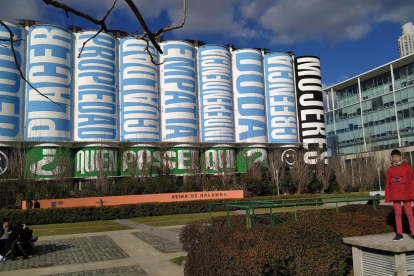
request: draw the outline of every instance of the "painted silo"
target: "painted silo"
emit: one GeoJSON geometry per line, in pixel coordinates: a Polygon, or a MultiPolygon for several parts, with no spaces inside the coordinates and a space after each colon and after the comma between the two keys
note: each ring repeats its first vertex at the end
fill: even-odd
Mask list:
{"type": "Polygon", "coordinates": [[[76,32],[75,53],[75,86],[74,109],[74,141],[91,141],[95,142],[110,141],[119,141],[119,121],[117,84],[118,76],[117,49],[117,41],[111,34],[101,33],[94,38],[87,42],[82,52],[83,43],[95,35],[97,31],[76,32]]]}
{"type": "Polygon", "coordinates": [[[265,94],[263,72],[263,59],[260,51],[251,49],[240,49],[232,52],[233,92],[234,90],[234,113],[236,142],[267,143],[266,117],[266,113],[265,94]]]}
{"type": "Polygon", "coordinates": [[[200,168],[199,159],[199,149],[191,145],[182,144],[177,146],[157,151],[154,155],[158,162],[154,163],[155,166],[159,167],[159,171],[162,173],[169,173],[178,175],[189,174],[193,174],[199,172],[200,168]]]}
{"type": "Polygon", "coordinates": [[[258,163],[263,167],[267,166],[268,153],[268,149],[264,147],[253,146],[243,149],[241,149],[237,154],[237,172],[241,173],[246,172],[249,170],[251,170],[254,164],[258,163]]]}
{"type": "Polygon", "coordinates": [[[317,57],[311,56],[295,57],[296,94],[298,114],[299,143],[303,143],[306,152],[304,157],[304,161],[310,164],[316,164],[320,160],[324,159],[327,163],[325,125],[324,114],[323,95],[321,78],[320,59],[317,57]]]}
{"type": "Polygon", "coordinates": [[[264,66],[267,112],[268,143],[298,143],[297,134],[296,107],[295,98],[293,64],[292,57],[287,53],[270,53],[264,55],[264,66]]]}
{"type": "Polygon", "coordinates": [[[231,55],[229,49],[222,46],[207,45],[198,47],[199,102],[200,118],[200,141],[212,143],[234,142],[234,122],[233,99],[232,84],[231,55]]]}
{"type": "MultiPolygon", "coordinates": [[[[0,47],[0,141],[16,141],[21,140],[22,136],[24,95],[25,83],[21,77],[18,68],[15,63],[15,59],[9,41],[5,40],[1,42],[5,47],[0,47]]],[[[26,72],[26,45],[27,31],[23,27],[16,24],[5,21],[2,22],[11,30],[13,39],[18,41],[13,43],[17,61],[24,75],[26,72]]],[[[0,39],[10,39],[10,33],[4,26],[0,25],[0,39]]],[[[1,167],[0,169],[0,176],[1,174],[1,167]]]]}
{"type": "Polygon", "coordinates": [[[72,126],[73,118],[71,109],[73,92],[73,34],[69,31],[60,27],[48,25],[38,25],[30,27],[28,37],[27,56],[27,80],[43,94],[49,98],[46,98],[33,89],[28,85],[26,85],[25,132],[25,137],[26,141],[72,141],[72,126]]]}
{"type": "Polygon", "coordinates": [[[87,144],[75,150],[75,159],[74,163],[75,171],[75,177],[95,177],[118,176],[119,174],[118,149],[110,145],[104,144],[87,144]]]}
{"type": "Polygon", "coordinates": [[[152,56],[153,60],[146,49],[148,42],[129,37],[120,39],[119,57],[120,61],[120,117],[121,141],[142,142],[160,142],[160,123],[158,79],[158,52],[151,44],[148,48],[152,56]]]}
{"type": "Polygon", "coordinates": [[[11,164],[10,164],[12,157],[12,149],[9,145],[0,143],[0,179],[8,179],[13,177],[10,174],[10,168],[11,164]]]}
{"type": "Polygon", "coordinates": [[[221,145],[217,145],[213,147],[203,149],[201,157],[201,167],[203,173],[212,173],[214,174],[226,172],[236,172],[236,160],[235,149],[228,145],[223,144],[221,145]]]}
{"type": "Polygon", "coordinates": [[[44,144],[36,144],[31,147],[28,151],[26,155],[26,171],[27,177],[37,179],[48,179],[62,177],[73,177],[73,167],[71,164],[72,157],[70,148],[66,148],[59,144],[46,143],[44,144]]]}
{"type": "Polygon", "coordinates": [[[169,41],[160,43],[164,54],[160,56],[161,63],[160,70],[161,117],[162,141],[169,142],[198,142],[198,133],[197,96],[196,89],[197,91],[196,64],[196,52],[194,46],[189,43],[181,41],[169,41]]]}
{"type": "Polygon", "coordinates": [[[134,145],[122,152],[121,159],[121,176],[132,176],[153,175],[158,174],[158,166],[154,166],[160,161],[155,157],[157,157],[159,150],[151,145],[149,144],[138,144],[134,145]]]}

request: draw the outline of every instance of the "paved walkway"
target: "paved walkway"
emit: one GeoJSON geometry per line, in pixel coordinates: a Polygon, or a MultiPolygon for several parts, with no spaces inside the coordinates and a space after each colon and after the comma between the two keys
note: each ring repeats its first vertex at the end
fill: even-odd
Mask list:
{"type": "Polygon", "coordinates": [[[20,258],[13,261],[8,259],[4,262],[0,262],[0,276],[17,276],[28,275],[32,276],[43,275],[70,276],[104,275],[113,276],[119,275],[144,276],[179,276],[184,275],[182,267],[172,263],[170,259],[186,255],[186,252],[182,252],[178,240],[180,226],[158,228],[152,227],[127,220],[117,220],[116,222],[135,228],[128,230],[81,234],[44,237],[39,238],[35,245],[35,254],[27,260],[20,258]]]}

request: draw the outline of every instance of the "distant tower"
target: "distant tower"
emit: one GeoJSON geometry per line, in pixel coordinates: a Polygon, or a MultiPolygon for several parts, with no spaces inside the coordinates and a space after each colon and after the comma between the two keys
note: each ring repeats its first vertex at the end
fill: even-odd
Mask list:
{"type": "Polygon", "coordinates": [[[402,33],[398,40],[399,50],[400,57],[403,57],[410,54],[414,53],[414,29],[413,24],[414,23],[410,22],[405,24],[402,27],[402,33]]]}

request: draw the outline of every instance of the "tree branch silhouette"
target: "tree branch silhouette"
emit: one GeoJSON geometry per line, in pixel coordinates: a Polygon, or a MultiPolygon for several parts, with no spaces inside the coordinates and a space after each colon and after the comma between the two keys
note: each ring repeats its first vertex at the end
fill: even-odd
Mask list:
{"type": "Polygon", "coordinates": [[[39,94],[53,103],[57,105],[62,106],[61,104],[54,101],[46,95],[41,92],[30,83],[25,77],[18,62],[17,57],[15,50],[14,45],[15,42],[23,40],[24,39],[17,39],[15,40],[13,39],[14,35],[10,28],[1,20],[0,21],[0,25],[4,27],[9,33],[10,34],[10,38],[6,40],[1,39],[3,40],[1,41],[9,41],[13,56],[14,60],[14,62],[19,72],[21,78],[33,89],[39,94]]]}

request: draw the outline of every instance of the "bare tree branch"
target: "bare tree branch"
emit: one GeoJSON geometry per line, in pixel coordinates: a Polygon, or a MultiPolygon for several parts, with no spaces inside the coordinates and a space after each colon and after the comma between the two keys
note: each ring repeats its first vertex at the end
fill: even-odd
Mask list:
{"type": "MultiPolygon", "coordinates": [[[[155,33],[151,32],[148,27],[139,10],[133,2],[132,0],[125,0],[139,21],[143,30],[143,35],[135,35],[132,33],[118,29],[107,29],[106,20],[114,8],[118,0],[113,0],[112,4],[102,19],[103,20],[98,20],[85,13],[83,13],[73,8],[55,0],[43,0],[45,4],[50,5],[56,8],[63,10],[68,18],[70,13],[83,18],[101,27],[99,31],[93,36],[83,43],[83,45],[78,57],[79,58],[86,44],[91,40],[98,36],[103,30],[107,33],[115,32],[124,36],[128,36],[137,39],[142,39],[146,41],[147,45],[145,50],[147,51],[150,56],[152,63],[159,65],[162,63],[157,63],[150,51],[149,40],[162,55],[163,52],[156,39],[156,38],[164,33],[164,32],[180,28],[185,24],[186,16],[186,0],[183,0],[183,19],[181,23],[177,25],[162,28],[155,33]]],[[[12,51],[15,63],[22,79],[33,89],[42,96],[57,105],[62,106],[62,104],[56,102],[41,92],[30,83],[25,77],[17,60],[15,49],[13,43],[14,43],[25,39],[13,39],[14,35],[10,28],[2,21],[0,19],[0,25],[4,26],[11,36],[7,39],[0,37],[0,41],[10,42],[10,46],[12,51]]],[[[5,45],[0,44],[0,46],[7,47],[5,45]]]]}
{"type": "Polygon", "coordinates": [[[84,42],[80,52],[79,51],[78,57],[79,59],[81,55],[87,42],[90,42],[88,41],[92,40],[100,34],[103,30],[104,29],[100,29],[99,31],[84,42]]]}
{"type": "Polygon", "coordinates": [[[147,40],[145,40],[147,45],[145,49],[145,51],[147,51],[150,57],[153,64],[158,65],[162,65],[164,62],[159,63],[155,61],[155,60],[149,48],[150,47],[149,45],[149,41],[147,40]]]}
{"type": "Polygon", "coordinates": [[[183,18],[181,23],[177,25],[173,26],[170,26],[162,28],[155,33],[155,37],[157,37],[163,34],[164,32],[169,31],[176,29],[182,28],[184,26],[186,18],[186,0],[183,0],[183,18]]]}
{"type": "MultiPolygon", "coordinates": [[[[103,31],[107,33],[113,32],[117,32],[125,36],[129,36],[138,39],[142,39],[146,40],[148,45],[148,39],[152,43],[157,50],[162,54],[163,52],[161,48],[156,39],[156,38],[164,33],[164,32],[180,28],[185,24],[186,16],[186,0],[183,0],[183,19],[181,23],[174,26],[170,26],[162,28],[155,33],[151,32],[148,27],[139,10],[132,0],[124,0],[128,5],[138,20],[143,30],[143,35],[135,35],[129,32],[123,30],[115,29],[108,29],[105,22],[110,13],[114,7],[117,0],[114,0],[111,6],[107,12],[102,20],[98,20],[85,13],[79,11],[55,0],[42,0],[47,4],[63,10],[67,13],[71,13],[78,16],[83,18],[101,27],[99,33],[103,31]]],[[[148,46],[146,50],[149,52],[148,46]]],[[[151,55],[151,60],[154,61],[152,57],[151,55]]]]}
{"type": "Polygon", "coordinates": [[[47,99],[53,103],[57,105],[62,106],[61,104],[56,102],[51,99],[46,95],[41,92],[30,83],[25,77],[18,62],[14,46],[14,42],[18,41],[13,39],[14,35],[10,28],[1,20],[0,21],[0,25],[1,25],[9,32],[10,36],[11,37],[7,40],[10,42],[10,46],[12,51],[15,64],[19,72],[21,78],[33,89],[42,96],[47,99]]]}

